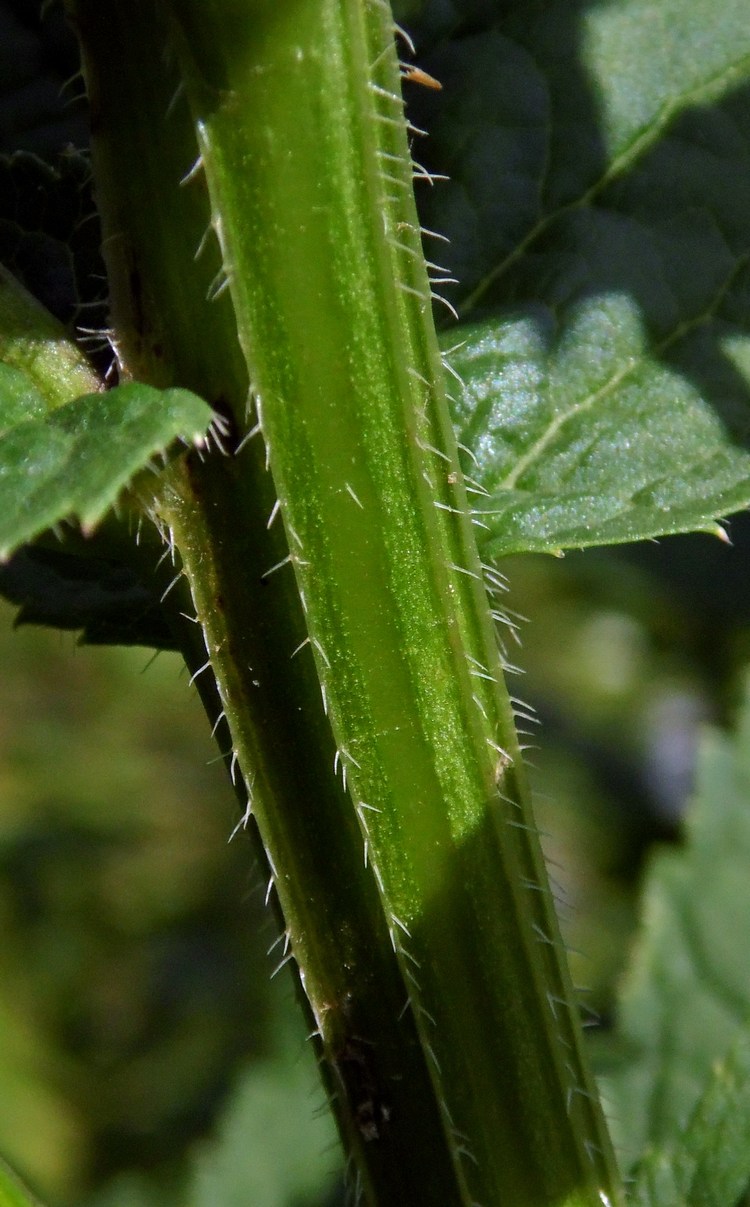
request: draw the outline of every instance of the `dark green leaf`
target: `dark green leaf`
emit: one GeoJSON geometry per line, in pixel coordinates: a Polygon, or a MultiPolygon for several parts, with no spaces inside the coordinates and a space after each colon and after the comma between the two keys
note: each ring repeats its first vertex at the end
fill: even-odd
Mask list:
{"type": "MultiPolygon", "coordinates": [[[[30,419],[9,428],[0,438],[0,556],[5,557],[46,529],[70,517],[78,518],[85,530],[93,528],[135,474],[179,439],[185,444],[200,442],[212,416],[206,404],[188,391],[176,389],[161,391],[133,382],[101,394],[87,395],[54,410],[43,418],[30,419]]],[[[6,426],[0,411],[0,428],[6,426]]]]}
{"type": "Polygon", "coordinates": [[[72,96],[81,92],[80,81],[76,86],[72,78],[78,70],[78,57],[75,38],[60,5],[23,0],[4,0],[0,7],[0,152],[20,147],[44,156],[54,155],[62,146],[85,145],[87,134],[84,108],[81,104],[71,105],[72,96]]]}
{"type": "Polygon", "coordinates": [[[102,335],[97,336],[107,325],[105,270],[101,254],[101,232],[93,196],[90,164],[85,157],[68,146],[48,164],[32,154],[21,152],[8,156],[0,156],[0,260],[47,309],[72,330],[74,323],[79,326],[80,337],[90,349],[105,344],[109,360],[112,354],[102,335]]]}
{"type": "Polygon", "coordinates": [[[30,545],[21,549],[6,563],[0,566],[0,594],[19,608],[15,621],[16,625],[34,624],[81,631],[81,642],[88,644],[142,645],[160,649],[176,649],[175,639],[166,623],[159,599],[160,589],[154,587],[154,581],[143,581],[130,566],[92,554],[88,556],[30,545]]]}

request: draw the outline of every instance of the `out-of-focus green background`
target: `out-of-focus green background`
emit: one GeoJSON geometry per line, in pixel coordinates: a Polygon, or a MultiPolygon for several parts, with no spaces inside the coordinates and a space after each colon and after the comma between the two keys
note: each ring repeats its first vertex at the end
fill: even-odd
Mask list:
{"type": "MultiPolygon", "coordinates": [[[[11,608],[3,607],[0,621],[0,1150],[51,1203],[78,1203],[88,1190],[123,1168],[148,1168],[171,1186],[190,1141],[207,1133],[237,1095],[253,1095],[246,1083],[255,1073],[258,1162],[267,1161],[275,1127],[285,1138],[306,1130],[323,1101],[289,980],[268,981],[274,963],[265,954],[276,935],[245,834],[228,843],[237,808],[223,778],[201,709],[176,656],[131,649],[77,647],[72,636],[27,627],[13,632],[11,608]]],[[[331,1144],[331,1130],[324,1119],[312,1144],[331,1144]]],[[[340,1160],[333,1150],[316,1174],[334,1173],[340,1160]]],[[[294,1147],[273,1157],[294,1161],[294,1147]]]]}
{"type": "MultiPolygon", "coordinates": [[[[1,607],[0,626],[0,1151],[52,1207],[321,1207],[338,1201],[341,1160],[287,973],[272,981],[274,932],[245,834],[227,842],[238,817],[195,695],[175,655],[76,646],[74,636],[27,628],[13,632],[13,609],[1,607]]],[[[530,619],[520,623],[521,649],[505,631],[509,659],[524,669],[511,688],[539,710],[540,734],[531,738],[535,797],[576,981],[588,993],[581,999],[606,1027],[636,919],[639,881],[654,842],[678,842],[700,724],[731,717],[750,652],[750,526],[744,517],[731,523],[732,548],[704,536],[615,551],[514,559],[502,566],[510,582],[508,605],[530,619]]],[[[86,142],[85,115],[61,105],[61,84],[76,71],[75,48],[54,8],[40,26],[38,0],[0,0],[0,152],[20,147],[51,156],[67,141],[86,142]]]]}
{"type": "MultiPolygon", "coordinates": [[[[194,692],[175,655],[76,646],[73,636],[25,627],[13,632],[11,608],[3,609],[0,627],[0,1149],[51,1204],[111,1206],[154,1202],[181,1203],[187,1167],[238,1187],[235,1202],[261,1206],[332,1202],[340,1159],[289,981],[268,979],[275,960],[265,954],[275,936],[246,835],[227,841],[238,816],[194,692]],[[212,1172],[232,1127],[244,1171],[212,1172]],[[261,1180],[248,1187],[248,1168],[261,1180]]],[[[639,877],[651,843],[678,841],[700,722],[731,715],[748,651],[747,522],[736,520],[733,549],[702,536],[612,552],[508,561],[509,605],[530,618],[510,659],[525,668],[513,687],[540,712],[540,734],[530,738],[536,801],[577,983],[588,992],[582,1000],[605,1025],[636,918],[639,877]]]]}

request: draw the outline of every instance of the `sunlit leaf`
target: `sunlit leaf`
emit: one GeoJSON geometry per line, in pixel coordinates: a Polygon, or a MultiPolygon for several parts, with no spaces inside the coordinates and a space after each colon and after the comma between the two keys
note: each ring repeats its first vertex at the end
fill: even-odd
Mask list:
{"type": "Polygon", "coordinates": [[[42,408],[51,409],[102,387],[92,366],[70,336],[63,323],[23,287],[17,278],[0,265],[0,432],[25,417],[30,418],[42,413],[42,408]]]}
{"type": "Polygon", "coordinates": [[[639,312],[627,294],[592,299],[568,311],[568,328],[559,336],[552,310],[535,306],[522,315],[462,330],[463,344],[449,358],[466,385],[453,391],[459,440],[474,452],[468,471],[486,493],[471,495],[481,544],[494,557],[522,551],[557,552],[562,549],[619,543],[694,529],[724,535],[716,520],[750,503],[750,455],[724,425],[714,406],[684,375],[650,356],[639,312]]]}

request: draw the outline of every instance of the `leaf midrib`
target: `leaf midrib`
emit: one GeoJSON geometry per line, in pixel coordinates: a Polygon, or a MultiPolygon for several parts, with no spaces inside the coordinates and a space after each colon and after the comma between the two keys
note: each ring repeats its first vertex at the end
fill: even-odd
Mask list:
{"type": "Polygon", "coordinates": [[[710,304],[699,314],[678,324],[671,332],[649,350],[636,357],[632,357],[601,386],[554,417],[539,437],[514,464],[510,472],[495,486],[495,492],[514,489],[521,478],[534,463],[540,459],[566,423],[590,409],[607,397],[641,368],[646,367],[649,359],[662,357],[669,348],[712,318],[729,290],[737,274],[750,258],[749,253],[740,257],[722,285],[718,287],[710,304]]]}

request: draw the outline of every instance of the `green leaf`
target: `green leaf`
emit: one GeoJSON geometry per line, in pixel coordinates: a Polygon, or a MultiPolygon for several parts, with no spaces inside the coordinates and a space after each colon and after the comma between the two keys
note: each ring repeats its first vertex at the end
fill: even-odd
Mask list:
{"type": "Polygon", "coordinates": [[[563,549],[625,542],[696,529],[725,536],[716,519],[750,504],[750,458],[726,429],[712,406],[685,376],[651,359],[638,309],[627,295],[611,295],[584,302],[569,311],[566,332],[556,337],[553,310],[538,306],[519,316],[462,330],[463,345],[450,355],[451,364],[466,384],[453,405],[461,443],[473,451],[474,463],[466,468],[485,493],[474,496],[474,508],[485,553],[494,557],[528,551],[556,553],[563,549]]]}
{"type": "Polygon", "coordinates": [[[649,1154],[640,1169],[630,1200],[641,1207],[668,1207],[677,1202],[689,1203],[693,1207],[722,1207],[737,1203],[750,1182],[750,1029],[745,1025],[725,1060],[715,1068],[687,1129],[673,1145],[649,1154]]]}
{"type": "Polygon", "coordinates": [[[38,1203],[7,1166],[0,1159],[0,1207],[38,1207],[38,1203]]]}
{"type": "Polygon", "coordinates": [[[44,396],[27,374],[14,366],[0,361],[0,397],[4,421],[8,427],[29,418],[42,416],[49,410],[44,396]]]}
{"type": "MultiPolygon", "coordinates": [[[[602,1095],[609,1110],[615,1142],[628,1165],[650,1146],[660,1151],[684,1131],[716,1060],[723,1057],[748,1020],[747,987],[750,982],[750,951],[744,939],[750,908],[750,881],[746,872],[750,858],[750,703],[746,703],[733,739],[714,730],[706,733],[699,758],[696,795],[688,815],[684,848],[661,851],[653,861],[644,887],[644,927],[625,983],[618,1014],[617,1037],[623,1062],[603,1077],[602,1095]]],[[[692,1126],[695,1146],[709,1127],[705,1120],[717,1109],[717,1097],[708,1097],[692,1126]]],[[[732,1083],[740,1062],[749,1059],[741,1041],[723,1076],[732,1083]]],[[[653,1159],[647,1176],[660,1182],[669,1175],[658,1159],[653,1159]]],[[[750,1093],[738,1087],[732,1093],[750,1093]]]]}
{"type": "Polygon", "coordinates": [[[324,1107],[314,1112],[315,1069],[311,1050],[288,1061],[277,1058],[255,1064],[244,1077],[223,1120],[216,1142],[203,1146],[194,1163],[190,1200],[196,1207],[229,1207],[233,1204],[261,1204],[268,1207],[321,1203],[325,1189],[329,1189],[336,1163],[335,1154],[336,1137],[329,1111],[324,1107]]]}
{"type": "Polygon", "coordinates": [[[67,403],[78,396],[98,390],[101,384],[91,365],[77,346],[69,337],[64,326],[4,268],[0,265],[0,364],[4,366],[0,380],[0,430],[5,430],[23,416],[24,391],[29,409],[26,418],[41,413],[41,402],[46,410],[67,403]]]}
{"type": "MultiPolygon", "coordinates": [[[[194,394],[181,389],[160,390],[133,382],[100,394],[86,395],[54,410],[42,418],[32,418],[8,427],[0,397],[0,428],[6,428],[0,439],[0,557],[4,557],[51,526],[73,516],[89,531],[99,521],[134,475],[174,442],[200,443],[212,417],[208,406],[194,394]]],[[[8,400],[8,417],[12,424],[17,412],[15,396],[8,400]]]]}
{"type": "Polygon", "coordinates": [[[265,1059],[253,1062],[243,1073],[212,1136],[192,1146],[186,1161],[167,1183],[142,1170],[124,1173],[86,1199],[83,1207],[185,1207],[251,1207],[316,1207],[330,1201],[337,1174],[337,1139],[331,1115],[316,1087],[317,1075],[311,1047],[302,1050],[295,1041],[265,1059]]]}
{"type": "Polygon", "coordinates": [[[659,1149],[649,1155],[639,1173],[638,1181],[632,1188],[629,1198],[630,1207],[669,1207],[681,1201],[672,1161],[659,1149]]]}
{"type": "Polygon", "coordinates": [[[139,574],[134,567],[117,558],[115,549],[110,557],[103,557],[92,551],[87,555],[31,545],[18,550],[5,564],[0,564],[0,595],[19,607],[14,625],[42,625],[69,630],[81,630],[81,644],[143,645],[162,650],[176,649],[176,643],[160,605],[161,587],[154,575],[139,574]]]}
{"type": "MultiPolygon", "coordinates": [[[[621,542],[691,529],[717,532],[717,518],[750,503],[747,429],[750,412],[750,185],[750,27],[742,0],[717,7],[702,0],[623,0],[615,5],[578,6],[559,0],[541,6],[510,2],[499,17],[485,8],[473,25],[456,21],[455,37],[426,47],[418,62],[444,83],[442,92],[412,88],[413,120],[432,134],[419,151],[428,171],[449,174],[451,181],[421,188],[422,222],[452,240],[440,258],[459,285],[443,287],[466,325],[446,338],[459,349],[451,359],[466,383],[456,402],[462,438],[479,460],[478,481],[491,494],[478,502],[490,554],[621,542]]],[[[422,29],[435,32],[441,5],[428,4],[422,29]]]]}

